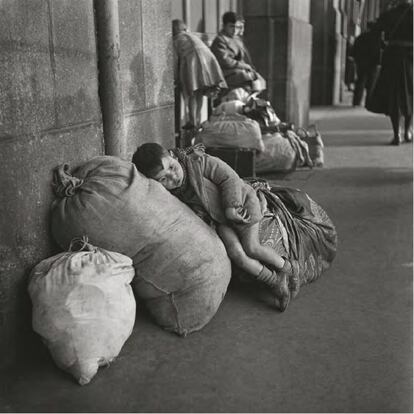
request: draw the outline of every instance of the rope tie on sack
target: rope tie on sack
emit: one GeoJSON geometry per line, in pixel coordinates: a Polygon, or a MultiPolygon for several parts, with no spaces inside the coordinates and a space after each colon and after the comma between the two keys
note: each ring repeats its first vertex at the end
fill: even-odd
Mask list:
{"type": "Polygon", "coordinates": [[[69,246],[68,251],[72,252],[75,251],[79,252],[82,251],[93,251],[96,249],[93,245],[89,243],[88,238],[88,237],[84,235],[84,236],[80,237],[76,237],[72,239],[69,246]],[[80,248],[76,246],[80,244],[80,248]]]}
{"type": "Polygon", "coordinates": [[[53,182],[52,186],[56,195],[61,198],[73,196],[78,188],[83,184],[84,180],[71,175],[69,172],[69,168],[70,168],[68,164],[62,164],[55,169],[54,172],[53,182]]]}

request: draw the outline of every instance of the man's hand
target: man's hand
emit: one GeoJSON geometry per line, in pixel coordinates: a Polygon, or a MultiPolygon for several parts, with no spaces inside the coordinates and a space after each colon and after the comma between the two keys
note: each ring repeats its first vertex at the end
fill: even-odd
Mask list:
{"type": "Polygon", "coordinates": [[[225,213],[226,218],[231,221],[238,223],[248,224],[251,220],[251,217],[247,210],[242,207],[234,208],[236,207],[229,207],[231,208],[226,208],[225,213]]]}

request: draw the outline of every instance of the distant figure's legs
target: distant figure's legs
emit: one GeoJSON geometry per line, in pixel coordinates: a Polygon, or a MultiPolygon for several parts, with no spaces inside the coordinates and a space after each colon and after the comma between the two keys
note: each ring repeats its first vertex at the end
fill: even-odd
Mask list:
{"type": "Polygon", "coordinates": [[[194,91],[192,95],[190,95],[188,103],[189,115],[189,121],[193,126],[198,128],[200,126],[201,122],[201,113],[203,101],[203,95],[201,91],[197,90],[198,91],[194,91]]]}
{"type": "Polygon", "coordinates": [[[412,113],[411,115],[405,116],[405,127],[404,138],[406,142],[412,142],[413,138],[413,118],[412,113]]]}
{"type": "Polygon", "coordinates": [[[361,106],[364,92],[366,86],[367,80],[367,74],[365,70],[357,66],[357,78],[354,89],[353,100],[353,106],[361,106]]]}
{"type": "Polygon", "coordinates": [[[393,113],[390,114],[390,117],[392,125],[394,136],[394,137],[390,144],[393,145],[397,145],[397,146],[401,144],[401,136],[400,129],[402,117],[401,113],[399,109],[400,108],[393,108],[393,113]]]}

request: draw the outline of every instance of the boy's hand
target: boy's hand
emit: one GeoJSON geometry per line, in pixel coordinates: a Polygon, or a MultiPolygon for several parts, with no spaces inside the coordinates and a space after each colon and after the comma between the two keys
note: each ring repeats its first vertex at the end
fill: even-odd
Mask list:
{"type": "Polygon", "coordinates": [[[229,207],[231,208],[226,208],[225,213],[226,218],[231,221],[238,223],[242,223],[246,224],[250,223],[251,219],[251,217],[247,210],[242,207],[234,208],[236,207],[229,207]]]}
{"type": "Polygon", "coordinates": [[[257,195],[259,199],[262,216],[263,215],[267,212],[268,207],[267,202],[267,201],[265,197],[261,191],[259,191],[258,190],[257,195]]]}
{"type": "Polygon", "coordinates": [[[248,64],[244,62],[239,61],[237,65],[237,68],[249,71],[252,71],[252,69],[251,65],[248,64]]]}

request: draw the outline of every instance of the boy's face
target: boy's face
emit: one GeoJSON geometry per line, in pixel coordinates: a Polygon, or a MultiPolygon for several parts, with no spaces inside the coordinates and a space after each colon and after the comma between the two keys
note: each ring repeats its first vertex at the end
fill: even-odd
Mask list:
{"type": "Polygon", "coordinates": [[[163,157],[161,161],[162,161],[163,168],[157,174],[152,177],[154,179],[164,186],[167,190],[171,190],[180,187],[183,181],[184,173],[181,164],[176,159],[169,155],[163,157]]]}
{"type": "Polygon", "coordinates": [[[230,37],[234,37],[236,33],[236,23],[229,23],[231,22],[227,23],[223,26],[223,30],[226,35],[230,37]]]}

